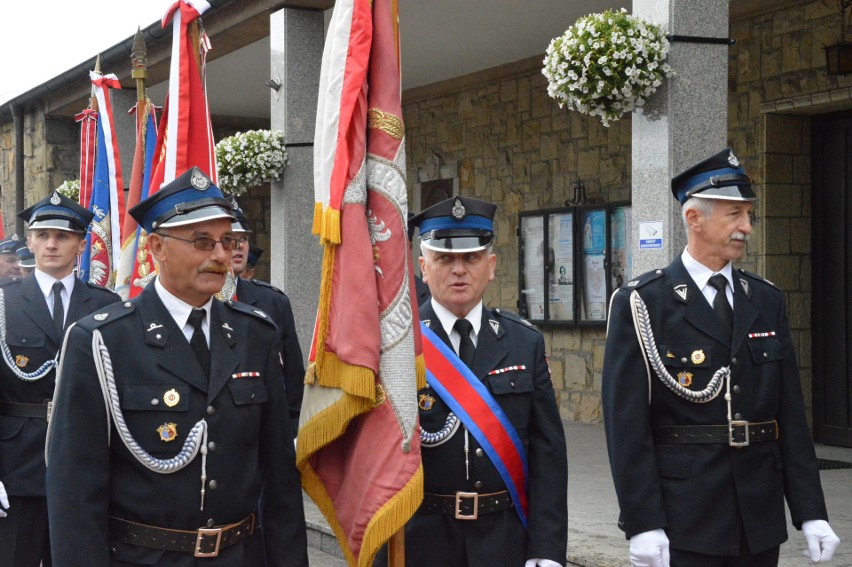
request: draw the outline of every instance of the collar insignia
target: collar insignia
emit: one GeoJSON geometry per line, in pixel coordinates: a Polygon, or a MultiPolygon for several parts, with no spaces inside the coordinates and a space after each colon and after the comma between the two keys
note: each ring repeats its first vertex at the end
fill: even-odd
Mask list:
{"type": "Polygon", "coordinates": [[[98,313],[93,315],[93,317],[96,321],[101,322],[105,320],[109,317],[109,313],[98,313]]]}
{"type": "Polygon", "coordinates": [[[683,302],[687,302],[688,293],[688,289],[687,284],[679,284],[674,287],[674,291],[677,295],[683,302]]]}
{"type": "Polygon", "coordinates": [[[740,278],[740,282],[747,297],[750,297],[750,293],[749,284],[747,280],[742,278],[740,278]]]}
{"type": "Polygon", "coordinates": [[[496,336],[500,336],[501,327],[499,322],[495,320],[491,319],[489,319],[489,325],[492,331],[496,336]]]}
{"type": "Polygon", "coordinates": [[[431,328],[431,320],[427,319],[423,320],[422,319],[422,323],[428,328],[431,328]]]}

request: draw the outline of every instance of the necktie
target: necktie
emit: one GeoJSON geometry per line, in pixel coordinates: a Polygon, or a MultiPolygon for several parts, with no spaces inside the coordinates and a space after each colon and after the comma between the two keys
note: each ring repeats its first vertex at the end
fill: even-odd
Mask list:
{"type": "Polygon", "coordinates": [[[188,324],[192,326],[194,330],[190,341],[190,345],[196,356],[205,374],[209,377],[210,367],[210,354],[206,339],[202,329],[202,322],[207,314],[203,308],[193,308],[188,320],[188,324]]]}
{"type": "Polygon", "coordinates": [[[53,319],[56,330],[59,337],[63,337],[64,333],[64,309],[61,296],[61,292],[64,287],[61,281],[57,281],[52,285],[53,299],[53,319]]]}
{"type": "Polygon", "coordinates": [[[716,274],[711,277],[708,282],[717,292],[713,302],[713,309],[719,317],[727,331],[731,332],[733,324],[733,312],[726,294],[727,278],[721,274],[716,274]]]}
{"type": "Polygon", "coordinates": [[[470,334],[472,330],[472,325],[467,319],[458,319],[454,325],[454,329],[460,334],[461,338],[458,355],[468,368],[472,367],[473,360],[475,352],[475,347],[471,338],[470,334]]]}

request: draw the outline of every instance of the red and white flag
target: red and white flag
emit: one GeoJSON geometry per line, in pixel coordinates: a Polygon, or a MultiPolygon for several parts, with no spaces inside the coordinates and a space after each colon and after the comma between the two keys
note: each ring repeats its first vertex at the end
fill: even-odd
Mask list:
{"type": "Polygon", "coordinates": [[[401,110],[399,51],[394,0],[339,0],[335,5],[323,56],[315,141],[315,230],[325,248],[319,306],[299,427],[297,458],[304,488],[325,515],[350,565],[369,566],[380,546],[405,525],[422,501],[423,481],[418,424],[417,389],[425,383],[417,314],[414,307],[412,263],[406,230],[407,214],[404,132],[401,110]]]}

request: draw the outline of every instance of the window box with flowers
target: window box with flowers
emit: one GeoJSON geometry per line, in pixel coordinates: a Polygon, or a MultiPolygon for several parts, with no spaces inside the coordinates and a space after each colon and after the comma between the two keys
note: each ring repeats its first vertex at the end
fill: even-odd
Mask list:
{"type": "Polygon", "coordinates": [[[65,197],[79,203],[80,180],[64,180],[60,186],[56,188],[57,192],[65,197]]]}
{"type": "Polygon", "coordinates": [[[250,188],[258,186],[265,182],[279,181],[288,161],[283,132],[276,130],[252,130],[244,132],[239,132],[216,143],[216,157],[218,165],[218,183],[223,192],[238,196],[245,194],[250,188]]]}
{"type": "Polygon", "coordinates": [[[548,94],[562,106],[600,119],[604,126],[643,105],[646,101],[673,71],[665,61],[669,48],[669,43],[662,28],[631,15],[623,9],[617,12],[609,10],[580,18],[560,36],[553,39],[547,49],[542,72],[548,80],[548,94]]]}

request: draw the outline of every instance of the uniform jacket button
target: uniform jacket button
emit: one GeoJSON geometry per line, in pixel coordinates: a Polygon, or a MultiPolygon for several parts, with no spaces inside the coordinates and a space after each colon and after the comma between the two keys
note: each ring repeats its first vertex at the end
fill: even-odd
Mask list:
{"type": "Polygon", "coordinates": [[[217,480],[213,479],[209,481],[209,486],[210,490],[216,490],[218,486],[217,480]]]}
{"type": "Polygon", "coordinates": [[[478,458],[482,458],[484,456],[484,452],[482,448],[477,448],[475,452],[475,454],[478,458]]]}
{"type": "Polygon", "coordinates": [[[208,444],[208,451],[211,452],[215,452],[217,447],[215,442],[211,441],[208,444]]]}
{"type": "Polygon", "coordinates": [[[151,403],[152,406],[157,406],[159,403],[159,399],[155,398],[153,398],[150,403],[151,403]]]}
{"type": "Polygon", "coordinates": [[[474,488],[478,490],[481,489],[482,485],[482,482],[480,481],[476,481],[474,484],[474,488]]]}
{"type": "Polygon", "coordinates": [[[731,361],[731,365],[734,366],[735,366],[738,364],[738,360],[737,357],[732,357],[731,361]]]}
{"type": "Polygon", "coordinates": [[[741,389],[739,385],[735,385],[733,388],[733,392],[738,394],[739,392],[740,394],[741,389]]]}
{"type": "Polygon", "coordinates": [[[207,407],[206,411],[207,415],[212,415],[214,414],[216,410],[214,406],[212,405],[211,405],[207,407]]]}
{"type": "Polygon", "coordinates": [[[742,417],[741,413],[737,412],[736,414],[735,412],[734,419],[737,420],[742,420],[742,417]]]}
{"type": "Polygon", "coordinates": [[[682,357],[681,359],[681,363],[686,364],[688,361],[689,360],[685,357],[682,357]]]}
{"type": "Polygon", "coordinates": [[[207,527],[213,527],[215,526],[215,522],[213,518],[209,518],[206,523],[207,527]]]}

